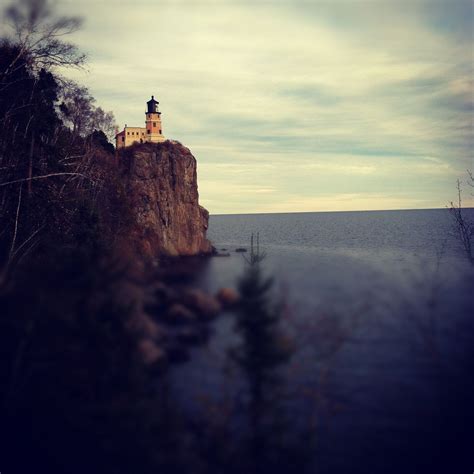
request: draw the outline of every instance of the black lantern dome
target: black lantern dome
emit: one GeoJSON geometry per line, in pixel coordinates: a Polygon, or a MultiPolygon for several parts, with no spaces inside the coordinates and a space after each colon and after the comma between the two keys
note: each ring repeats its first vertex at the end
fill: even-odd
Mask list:
{"type": "Polygon", "coordinates": [[[152,95],[150,100],[147,103],[147,113],[159,113],[158,110],[158,106],[159,102],[155,100],[153,95],[152,95]]]}

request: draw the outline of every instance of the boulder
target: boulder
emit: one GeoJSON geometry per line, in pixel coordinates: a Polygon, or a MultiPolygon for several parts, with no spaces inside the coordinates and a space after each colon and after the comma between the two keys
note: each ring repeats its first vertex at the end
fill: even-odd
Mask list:
{"type": "Polygon", "coordinates": [[[184,304],[198,313],[202,317],[205,319],[210,319],[216,317],[222,309],[220,303],[217,299],[212,296],[207,294],[203,291],[198,289],[193,289],[185,291],[182,298],[184,304]]]}
{"type": "Polygon", "coordinates": [[[218,292],[216,296],[217,300],[221,303],[222,307],[227,308],[231,307],[238,303],[240,297],[237,291],[231,288],[221,288],[218,292]]]}
{"type": "Polygon", "coordinates": [[[175,303],[170,307],[166,313],[166,321],[172,324],[178,325],[181,324],[192,323],[196,321],[197,317],[195,313],[184,305],[179,303],[175,303]]]}
{"type": "Polygon", "coordinates": [[[166,362],[166,354],[164,350],[158,346],[157,346],[155,342],[149,339],[140,339],[138,342],[138,350],[140,354],[145,365],[149,366],[152,365],[164,363],[166,362]]]}
{"type": "Polygon", "coordinates": [[[213,255],[216,257],[230,257],[230,253],[228,252],[222,253],[224,252],[219,252],[213,255]]]}
{"type": "Polygon", "coordinates": [[[148,339],[156,341],[162,341],[166,339],[167,335],[166,330],[159,324],[152,319],[147,314],[142,312],[137,312],[132,318],[129,324],[130,329],[144,339],[148,339]]]}

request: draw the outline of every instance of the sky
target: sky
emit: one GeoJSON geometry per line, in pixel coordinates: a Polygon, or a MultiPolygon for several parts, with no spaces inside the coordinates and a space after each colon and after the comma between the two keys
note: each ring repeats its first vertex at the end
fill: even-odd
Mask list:
{"type": "MultiPolygon", "coordinates": [[[[61,12],[84,17],[84,27],[71,38],[88,56],[87,70],[66,73],[86,86],[104,109],[113,111],[119,125],[144,126],[145,103],[152,94],[159,100],[165,137],[183,142],[197,158],[200,201],[212,214],[426,208],[445,207],[456,195],[456,178],[465,180],[467,169],[473,170],[473,80],[473,2],[461,0],[431,1],[403,0],[252,1],[234,0],[135,0],[131,1],[93,0],[57,0],[61,12]]],[[[467,188],[464,195],[466,205],[474,205],[467,188]]]]}

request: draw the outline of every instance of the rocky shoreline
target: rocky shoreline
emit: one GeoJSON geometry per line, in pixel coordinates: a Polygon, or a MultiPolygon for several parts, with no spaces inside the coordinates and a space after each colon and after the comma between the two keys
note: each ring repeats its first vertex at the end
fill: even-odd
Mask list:
{"type": "MultiPolygon", "coordinates": [[[[141,284],[143,290],[138,298],[139,303],[128,327],[137,335],[138,350],[143,362],[150,370],[163,371],[171,364],[186,362],[190,358],[189,351],[192,346],[200,345],[207,342],[211,333],[211,322],[227,311],[231,311],[237,307],[240,297],[236,290],[229,288],[222,288],[215,294],[210,294],[187,283],[182,283],[190,276],[186,274],[185,266],[170,265],[169,263],[150,279],[145,285],[141,284]]],[[[194,262],[198,258],[204,257],[194,257],[194,262]]]]}

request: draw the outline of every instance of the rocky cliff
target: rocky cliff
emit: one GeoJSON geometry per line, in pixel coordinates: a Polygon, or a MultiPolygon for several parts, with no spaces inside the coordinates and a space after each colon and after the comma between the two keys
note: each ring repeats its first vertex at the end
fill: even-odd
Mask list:
{"type": "Polygon", "coordinates": [[[196,161],[190,150],[177,142],[168,141],[158,144],[147,143],[130,147],[120,152],[118,158],[121,173],[125,180],[131,217],[130,242],[141,257],[151,259],[161,255],[178,256],[186,256],[212,253],[212,246],[205,236],[208,225],[208,211],[199,205],[198,196],[196,161]]]}

